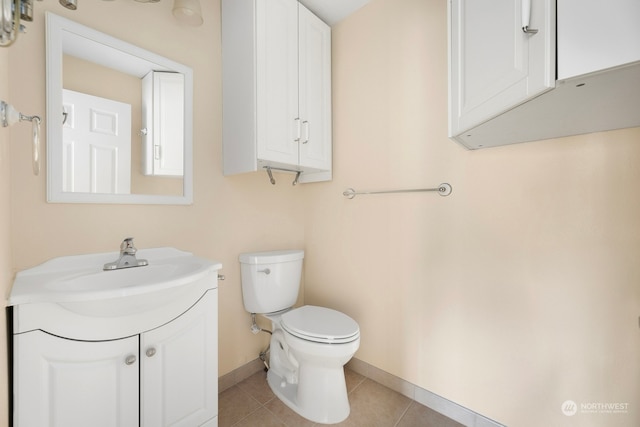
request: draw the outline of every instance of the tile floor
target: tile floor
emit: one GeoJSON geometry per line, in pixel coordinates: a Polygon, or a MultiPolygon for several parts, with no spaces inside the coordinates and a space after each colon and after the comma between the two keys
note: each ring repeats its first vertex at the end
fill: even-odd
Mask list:
{"type": "MultiPolygon", "coordinates": [[[[345,373],[351,408],[351,414],[344,422],[333,425],[340,426],[385,427],[463,427],[462,425],[424,406],[347,368],[345,373]]],[[[275,426],[298,427],[321,426],[301,417],[283,404],[272,392],[267,384],[265,372],[261,371],[221,393],[219,397],[219,427],[268,427],[275,426]]]]}

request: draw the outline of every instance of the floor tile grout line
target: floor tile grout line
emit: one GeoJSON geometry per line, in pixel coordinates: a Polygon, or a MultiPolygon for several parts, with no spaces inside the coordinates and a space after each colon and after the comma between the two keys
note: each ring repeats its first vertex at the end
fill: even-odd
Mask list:
{"type": "Polygon", "coordinates": [[[270,410],[265,406],[262,407],[273,416],[279,422],[283,425],[287,427],[292,427],[286,421],[282,419],[276,414],[270,410]]]}
{"type": "Polygon", "coordinates": [[[414,403],[412,400],[407,407],[405,409],[398,419],[394,424],[393,427],[397,427],[400,423],[411,407],[414,403]]]}
{"type": "MultiPolygon", "coordinates": [[[[237,426],[238,424],[250,416],[257,411],[264,407],[264,405],[257,399],[249,393],[248,392],[244,390],[236,384],[234,387],[237,387],[240,391],[258,404],[258,406],[253,410],[248,413],[243,417],[236,421],[231,427],[237,426]]],[[[271,399],[268,400],[271,401],[271,399]]]]}
{"type": "Polygon", "coordinates": [[[361,385],[365,383],[365,382],[368,378],[363,376],[362,380],[359,381],[357,385],[356,384],[350,392],[349,390],[347,394],[350,395],[356,391],[361,385]]]}

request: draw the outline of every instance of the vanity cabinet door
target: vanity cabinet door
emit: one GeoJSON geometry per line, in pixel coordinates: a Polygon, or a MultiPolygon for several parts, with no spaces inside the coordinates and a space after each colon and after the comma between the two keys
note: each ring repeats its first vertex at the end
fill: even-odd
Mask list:
{"type": "Polygon", "coordinates": [[[79,427],[133,427],[139,424],[139,383],[138,336],[111,341],[92,342],[69,340],[38,331],[34,331],[14,336],[14,427],[45,427],[50,426],[79,427]]]}
{"type": "Polygon", "coordinates": [[[449,136],[454,137],[555,87],[555,0],[502,0],[487,2],[472,0],[449,0],[450,71],[449,136]],[[530,4],[530,27],[538,32],[527,34],[523,31],[522,10],[530,4]]]}
{"type": "Polygon", "coordinates": [[[203,425],[217,415],[217,367],[218,363],[217,348],[217,290],[209,290],[194,306],[181,316],[161,327],[141,335],[141,396],[142,402],[141,427],[190,427],[203,425]]]}

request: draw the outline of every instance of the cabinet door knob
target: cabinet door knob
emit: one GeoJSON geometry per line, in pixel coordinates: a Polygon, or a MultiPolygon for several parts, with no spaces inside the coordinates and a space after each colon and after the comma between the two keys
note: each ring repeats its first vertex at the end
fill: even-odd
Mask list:
{"type": "Polygon", "coordinates": [[[135,363],[137,359],[135,355],[130,355],[126,357],[125,361],[126,365],[131,365],[135,363]]]}
{"type": "Polygon", "coordinates": [[[151,347],[147,349],[145,353],[147,357],[153,357],[156,353],[156,349],[153,347],[151,347]]]}

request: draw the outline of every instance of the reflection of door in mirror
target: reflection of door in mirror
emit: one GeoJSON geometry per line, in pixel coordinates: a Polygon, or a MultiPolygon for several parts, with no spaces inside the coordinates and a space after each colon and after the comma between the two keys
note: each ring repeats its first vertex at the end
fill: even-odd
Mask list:
{"type": "Polygon", "coordinates": [[[163,176],[146,175],[143,171],[144,163],[142,149],[143,143],[141,130],[143,126],[142,109],[142,80],[138,77],[131,75],[88,61],[69,55],[64,55],[63,62],[63,88],[91,95],[126,103],[131,105],[131,117],[130,150],[131,156],[130,167],[130,194],[150,194],[183,195],[183,183],[182,174],[171,177],[163,176]]]}
{"type": "Polygon", "coordinates": [[[130,194],[131,170],[131,105],[69,90],[63,90],[63,109],[64,113],[63,130],[63,191],[94,193],[130,194]]]}

